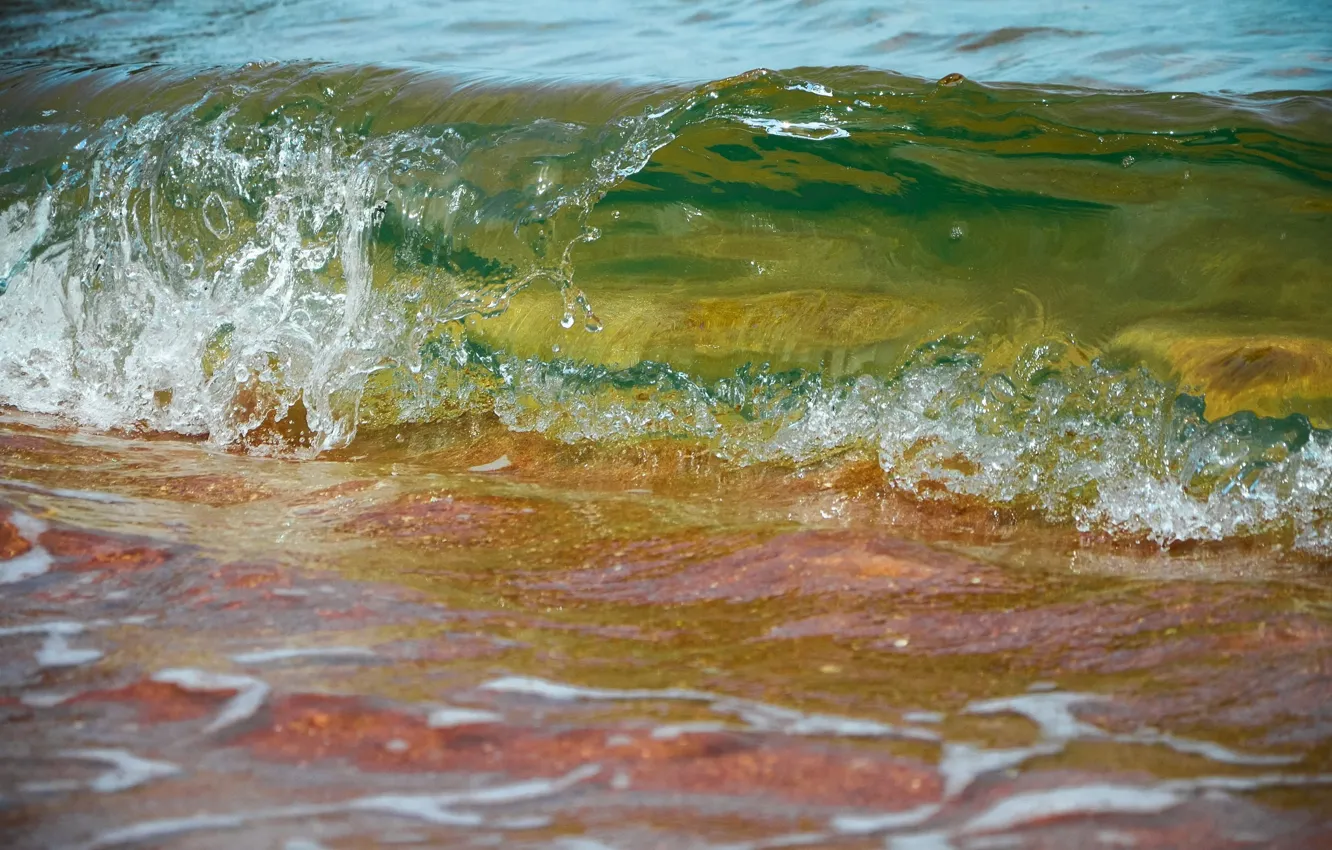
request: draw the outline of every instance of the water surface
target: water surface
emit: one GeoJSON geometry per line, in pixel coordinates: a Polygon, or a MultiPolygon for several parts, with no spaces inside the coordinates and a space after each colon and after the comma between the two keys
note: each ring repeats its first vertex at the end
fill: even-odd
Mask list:
{"type": "Polygon", "coordinates": [[[274,846],[790,847],[1317,846],[1328,841],[1332,612],[1332,118],[1327,4],[767,3],[527,4],[519,17],[492,4],[130,3],[11,4],[0,24],[0,636],[0,831],[13,847],[274,846]]]}
{"type": "Polygon", "coordinates": [[[104,63],[239,64],[250,61],[314,60],[353,64],[416,65],[534,80],[580,78],[698,82],[730,76],[756,67],[863,66],[933,78],[956,72],[982,80],[1191,91],[1325,90],[1332,79],[1332,10],[1319,0],[1143,2],[1060,3],[1049,0],[997,3],[975,0],[868,2],[861,0],[764,0],[736,5],[682,0],[565,3],[540,0],[516,8],[475,0],[445,3],[402,0],[371,9],[353,0],[261,0],[143,3],[126,0],[64,0],[52,2],[12,2],[0,30],[0,57],[104,63]]]}

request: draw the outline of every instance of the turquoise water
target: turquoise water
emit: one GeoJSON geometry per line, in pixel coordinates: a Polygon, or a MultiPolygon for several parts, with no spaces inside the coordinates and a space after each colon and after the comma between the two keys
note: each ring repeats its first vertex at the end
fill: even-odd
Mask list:
{"type": "Polygon", "coordinates": [[[419,65],[468,73],[489,72],[509,78],[701,81],[729,76],[757,67],[862,66],[933,78],[956,72],[981,80],[1194,91],[1320,90],[1332,86],[1332,4],[1315,0],[1203,0],[1064,3],[1054,0],[869,3],[864,0],[759,0],[743,3],[678,0],[497,3],[412,0],[370,4],[348,0],[181,0],[149,4],[130,0],[22,1],[9,3],[0,30],[0,58],[104,63],[237,64],[252,61],[314,60],[363,65],[419,65]]]}

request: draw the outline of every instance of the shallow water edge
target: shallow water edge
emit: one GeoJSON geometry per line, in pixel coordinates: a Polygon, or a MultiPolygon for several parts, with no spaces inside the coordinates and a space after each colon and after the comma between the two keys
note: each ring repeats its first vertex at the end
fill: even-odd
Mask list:
{"type": "Polygon", "coordinates": [[[100,436],[10,414],[0,426],[0,587],[6,660],[0,667],[0,707],[6,727],[1,829],[14,847],[222,846],[232,842],[348,848],[381,841],[512,846],[905,846],[929,840],[955,846],[1179,845],[1187,834],[1211,846],[1315,846],[1328,835],[1331,586],[1318,564],[1274,563],[1263,550],[1138,550],[1068,540],[1067,560],[1052,559],[1064,530],[927,508],[916,526],[849,480],[722,476],[747,498],[729,497],[706,462],[595,464],[542,437],[507,445],[504,464],[478,462],[498,441],[454,448],[427,464],[406,447],[400,459],[299,462],[214,453],[197,444],[100,436]]]}

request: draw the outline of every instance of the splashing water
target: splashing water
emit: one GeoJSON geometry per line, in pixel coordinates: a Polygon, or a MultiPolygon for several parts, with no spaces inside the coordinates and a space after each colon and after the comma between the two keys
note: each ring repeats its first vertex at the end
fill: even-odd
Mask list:
{"type": "Polygon", "coordinates": [[[1169,542],[1267,535],[1304,551],[1328,551],[1329,435],[1326,247],[1318,213],[1327,198],[1326,102],[1314,96],[1232,99],[940,85],[856,70],[809,79],[761,71],[699,87],[533,89],[458,84],[424,74],[295,66],[253,66],[196,77],[165,70],[19,73],[8,81],[3,227],[0,401],[23,409],[65,415],[93,426],[203,434],[216,445],[310,455],[348,444],[357,433],[485,410],[510,428],[595,444],[663,437],[704,443],[735,463],[819,464],[841,456],[877,456],[888,486],[923,499],[979,499],[1094,531],[1169,542]],[[1294,296],[1264,302],[1258,294],[1272,278],[1286,280],[1294,296]],[[1163,303],[1177,319],[1158,332],[1163,303]]]}

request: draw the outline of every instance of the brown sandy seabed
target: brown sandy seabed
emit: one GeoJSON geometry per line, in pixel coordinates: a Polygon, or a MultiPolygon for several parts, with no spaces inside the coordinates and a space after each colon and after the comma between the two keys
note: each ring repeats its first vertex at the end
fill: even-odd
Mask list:
{"type": "Polygon", "coordinates": [[[1086,537],[979,505],[912,502],[880,491],[878,468],[849,460],[801,473],[779,468],[724,469],[706,455],[667,445],[587,449],[511,433],[478,418],[452,428],[365,437],[331,461],[294,462],[212,452],[192,442],[87,434],[11,412],[0,415],[0,838],[4,847],[353,848],[384,846],[631,848],[798,846],[940,848],[1332,846],[1332,583],[1326,564],[1291,558],[1267,543],[1172,549],[1086,537]],[[511,464],[495,472],[468,471],[502,454],[511,464]]]}

